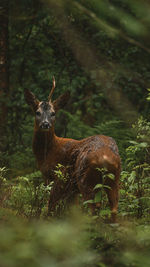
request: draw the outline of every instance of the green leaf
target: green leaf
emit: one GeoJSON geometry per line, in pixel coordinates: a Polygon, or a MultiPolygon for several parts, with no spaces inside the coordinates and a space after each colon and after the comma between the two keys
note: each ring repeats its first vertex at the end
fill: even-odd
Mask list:
{"type": "Polygon", "coordinates": [[[139,144],[139,147],[145,148],[149,146],[148,145],[146,142],[143,142],[139,144]]]}
{"type": "Polygon", "coordinates": [[[140,144],[139,143],[135,141],[131,140],[133,141],[129,141],[129,143],[136,145],[140,144]]]}
{"type": "Polygon", "coordinates": [[[107,177],[111,179],[112,180],[116,179],[115,178],[114,174],[110,173],[106,175],[108,176],[107,177]]]}
{"type": "Polygon", "coordinates": [[[99,189],[101,189],[105,186],[102,184],[97,184],[94,188],[94,190],[99,189]]]}
{"type": "Polygon", "coordinates": [[[101,201],[102,194],[100,193],[102,192],[99,192],[95,194],[94,203],[97,203],[101,201]]]}
{"type": "Polygon", "coordinates": [[[93,204],[94,202],[94,200],[86,200],[88,201],[84,201],[83,204],[84,205],[89,204],[93,204]]]}

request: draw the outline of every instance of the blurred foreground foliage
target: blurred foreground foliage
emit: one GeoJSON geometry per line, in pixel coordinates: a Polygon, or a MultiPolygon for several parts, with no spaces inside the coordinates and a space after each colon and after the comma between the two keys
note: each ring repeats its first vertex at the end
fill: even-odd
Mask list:
{"type": "Polygon", "coordinates": [[[148,267],[150,258],[149,252],[150,240],[150,236],[149,217],[146,222],[142,220],[129,222],[125,220],[119,222],[121,224],[112,225],[106,224],[100,219],[94,220],[96,219],[83,215],[77,210],[73,208],[69,216],[62,219],[37,220],[29,221],[21,217],[17,216],[9,209],[4,209],[0,208],[0,265],[7,267],[20,267],[27,266],[36,267],[41,266],[45,267],[49,266],[56,267],[62,266],[67,267],[82,266],[123,266],[148,267]]]}
{"type": "Polygon", "coordinates": [[[1,219],[0,226],[1,241],[0,242],[0,265],[8,267],[20,267],[28,265],[32,267],[45,266],[65,266],[92,266],[96,259],[96,255],[90,248],[88,240],[88,233],[85,229],[86,221],[82,216],[77,215],[73,215],[70,219],[61,221],[35,221],[29,222],[20,218],[15,216],[10,210],[6,210],[0,209],[0,215],[1,219]]]}

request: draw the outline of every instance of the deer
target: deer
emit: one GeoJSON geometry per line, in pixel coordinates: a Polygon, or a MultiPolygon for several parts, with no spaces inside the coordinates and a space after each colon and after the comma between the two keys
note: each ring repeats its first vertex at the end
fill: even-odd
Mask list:
{"type": "MultiPolygon", "coordinates": [[[[32,145],[33,152],[35,156],[39,170],[41,171],[45,184],[53,183],[48,206],[48,212],[54,211],[58,202],[66,198],[70,195],[74,196],[80,193],[82,196],[84,202],[94,199],[96,192],[94,189],[96,185],[102,183],[103,179],[101,170],[105,169],[108,174],[112,174],[114,178],[110,180],[109,175],[105,180],[105,190],[107,195],[112,217],[115,220],[118,208],[119,194],[119,181],[121,169],[121,161],[118,148],[115,140],[111,137],[103,135],[98,135],[92,136],[79,140],[68,138],[58,137],[55,133],[55,125],[56,113],[65,106],[70,97],[70,93],[67,91],[63,94],[59,96],[56,100],[52,101],[52,97],[55,87],[55,79],[53,76],[52,86],[47,101],[39,101],[37,97],[29,90],[25,89],[24,95],[27,103],[31,108],[35,117],[34,122],[34,129],[32,145]],[[56,167],[59,163],[63,168],[64,175],[68,175],[67,182],[60,181],[55,173],[56,167]]],[[[93,203],[89,204],[93,215],[97,208],[98,204],[93,203]]]]}

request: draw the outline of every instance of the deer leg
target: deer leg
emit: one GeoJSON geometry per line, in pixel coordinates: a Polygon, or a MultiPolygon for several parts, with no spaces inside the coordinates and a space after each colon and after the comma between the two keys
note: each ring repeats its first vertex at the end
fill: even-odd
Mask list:
{"type": "Polygon", "coordinates": [[[107,188],[106,190],[105,188],[108,198],[111,211],[111,217],[113,222],[115,222],[118,208],[119,192],[119,188],[118,183],[116,183],[112,182],[109,186],[110,186],[110,189],[107,188]]]}
{"type": "Polygon", "coordinates": [[[56,180],[53,186],[52,191],[51,191],[49,200],[48,205],[48,214],[52,213],[50,212],[55,212],[57,204],[59,207],[60,201],[61,199],[62,203],[66,202],[65,205],[67,207],[73,205],[75,197],[76,196],[78,192],[77,188],[72,185],[72,183],[65,183],[61,181],[56,180]]]}
{"type": "Polygon", "coordinates": [[[52,189],[50,193],[50,197],[48,203],[48,215],[49,215],[53,212],[55,212],[57,204],[61,198],[62,189],[62,185],[57,181],[55,181],[52,189]]]}
{"type": "MultiPolygon", "coordinates": [[[[91,200],[94,200],[95,192],[93,191],[93,187],[86,186],[84,185],[80,185],[79,187],[79,191],[80,191],[82,195],[83,201],[84,202],[91,200]]],[[[88,203],[88,206],[90,210],[92,215],[95,215],[96,213],[97,207],[96,203],[88,203]]]]}
{"type": "MultiPolygon", "coordinates": [[[[97,191],[95,190],[94,189],[95,185],[99,183],[101,183],[101,178],[99,172],[94,168],[89,167],[86,171],[84,175],[79,179],[78,180],[78,186],[79,190],[82,194],[83,199],[84,201],[93,200],[94,202],[95,195],[97,191]]],[[[92,215],[95,215],[100,207],[100,203],[88,203],[88,206],[91,211],[92,215]]]]}
{"type": "MultiPolygon", "coordinates": [[[[81,191],[84,203],[85,202],[89,200],[93,200],[94,199],[94,195],[92,193],[88,192],[88,189],[85,194],[85,189],[84,192],[81,191]]],[[[97,208],[95,203],[88,203],[88,206],[90,210],[92,215],[95,215],[96,213],[96,208],[97,208]]]]}

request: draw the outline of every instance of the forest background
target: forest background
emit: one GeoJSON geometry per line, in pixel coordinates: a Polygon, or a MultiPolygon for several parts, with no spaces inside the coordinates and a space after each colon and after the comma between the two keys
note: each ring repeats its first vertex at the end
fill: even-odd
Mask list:
{"type": "MultiPolygon", "coordinates": [[[[0,260],[3,266],[19,266],[20,259],[22,266],[30,260],[31,266],[47,266],[45,262],[46,256],[53,266],[62,266],[63,244],[59,245],[58,241],[62,233],[57,236],[59,224],[55,228],[53,224],[49,228],[46,224],[36,225],[39,232],[44,232],[42,240],[46,240],[47,233],[52,234],[51,227],[55,233],[53,241],[49,236],[47,243],[39,241],[38,246],[32,255],[28,243],[22,242],[22,233],[27,232],[29,236],[33,229],[32,225],[24,226],[24,219],[45,218],[47,200],[50,189],[43,186],[42,179],[37,169],[32,150],[33,116],[24,99],[24,89],[28,87],[40,100],[47,99],[52,83],[52,76],[55,76],[56,84],[54,99],[67,90],[71,93],[70,99],[66,107],[57,114],[56,123],[56,132],[58,136],[80,139],[91,135],[102,134],[113,137],[118,144],[122,163],[122,168],[119,213],[120,217],[135,220],[138,227],[142,225],[142,231],[137,230],[140,236],[134,239],[135,233],[128,236],[130,243],[137,244],[136,248],[132,246],[133,252],[125,255],[121,247],[128,251],[129,245],[124,235],[120,237],[120,228],[114,233],[103,224],[103,227],[110,236],[105,235],[98,229],[90,232],[85,231],[90,244],[90,256],[87,261],[85,244],[76,239],[75,228],[72,223],[63,221],[63,233],[69,240],[68,235],[72,234],[77,243],[81,243],[81,257],[77,257],[79,247],[71,243],[66,246],[66,266],[88,266],[84,263],[94,266],[113,266],[111,260],[115,266],[138,266],[148,266],[149,258],[147,251],[150,240],[145,239],[149,230],[150,178],[149,152],[150,142],[150,125],[149,121],[150,97],[150,51],[149,42],[150,18],[149,14],[150,6],[149,1],[131,0],[111,0],[107,1],[89,0],[59,1],[47,0],[5,0],[0,5],[0,22],[1,26],[0,37],[1,48],[0,53],[0,163],[1,194],[0,199],[2,224],[7,221],[9,231],[8,240],[2,239],[1,245],[4,251],[9,254],[10,262],[1,255],[0,260]],[[51,243],[56,247],[55,252],[50,249],[50,257],[40,254],[40,261],[36,262],[36,254],[42,246],[42,251],[48,250],[51,243]],[[20,258],[8,253],[9,243],[14,244],[16,239],[20,241],[14,246],[20,258]],[[26,247],[19,254],[18,252],[21,245],[26,247]],[[16,218],[21,217],[21,222],[16,223],[16,218]],[[12,216],[13,220],[13,227],[9,226],[12,216]],[[69,247],[73,248],[74,254],[70,251],[69,247]],[[17,228],[20,224],[20,235],[17,228]],[[140,249],[142,254],[138,259],[140,249]],[[116,256],[116,250],[121,257],[116,256]],[[110,262],[107,260],[109,252],[110,262]],[[140,219],[140,224],[136,222],[140,219]],[[141,238],[144,243],[140,243],[141,238]]],[[[103,219],[107,213],[107,202],[104,195],[103,208],[99,216],[103,219]]],[[[41,238],[34,233],[32,245],[35,249],[36,240],[41,238]]],[[[82,217],[77,212],[75,220],[78,226],[82,217]]],[[[85,225],[90,224],[86,220],[85,225]]]]}

